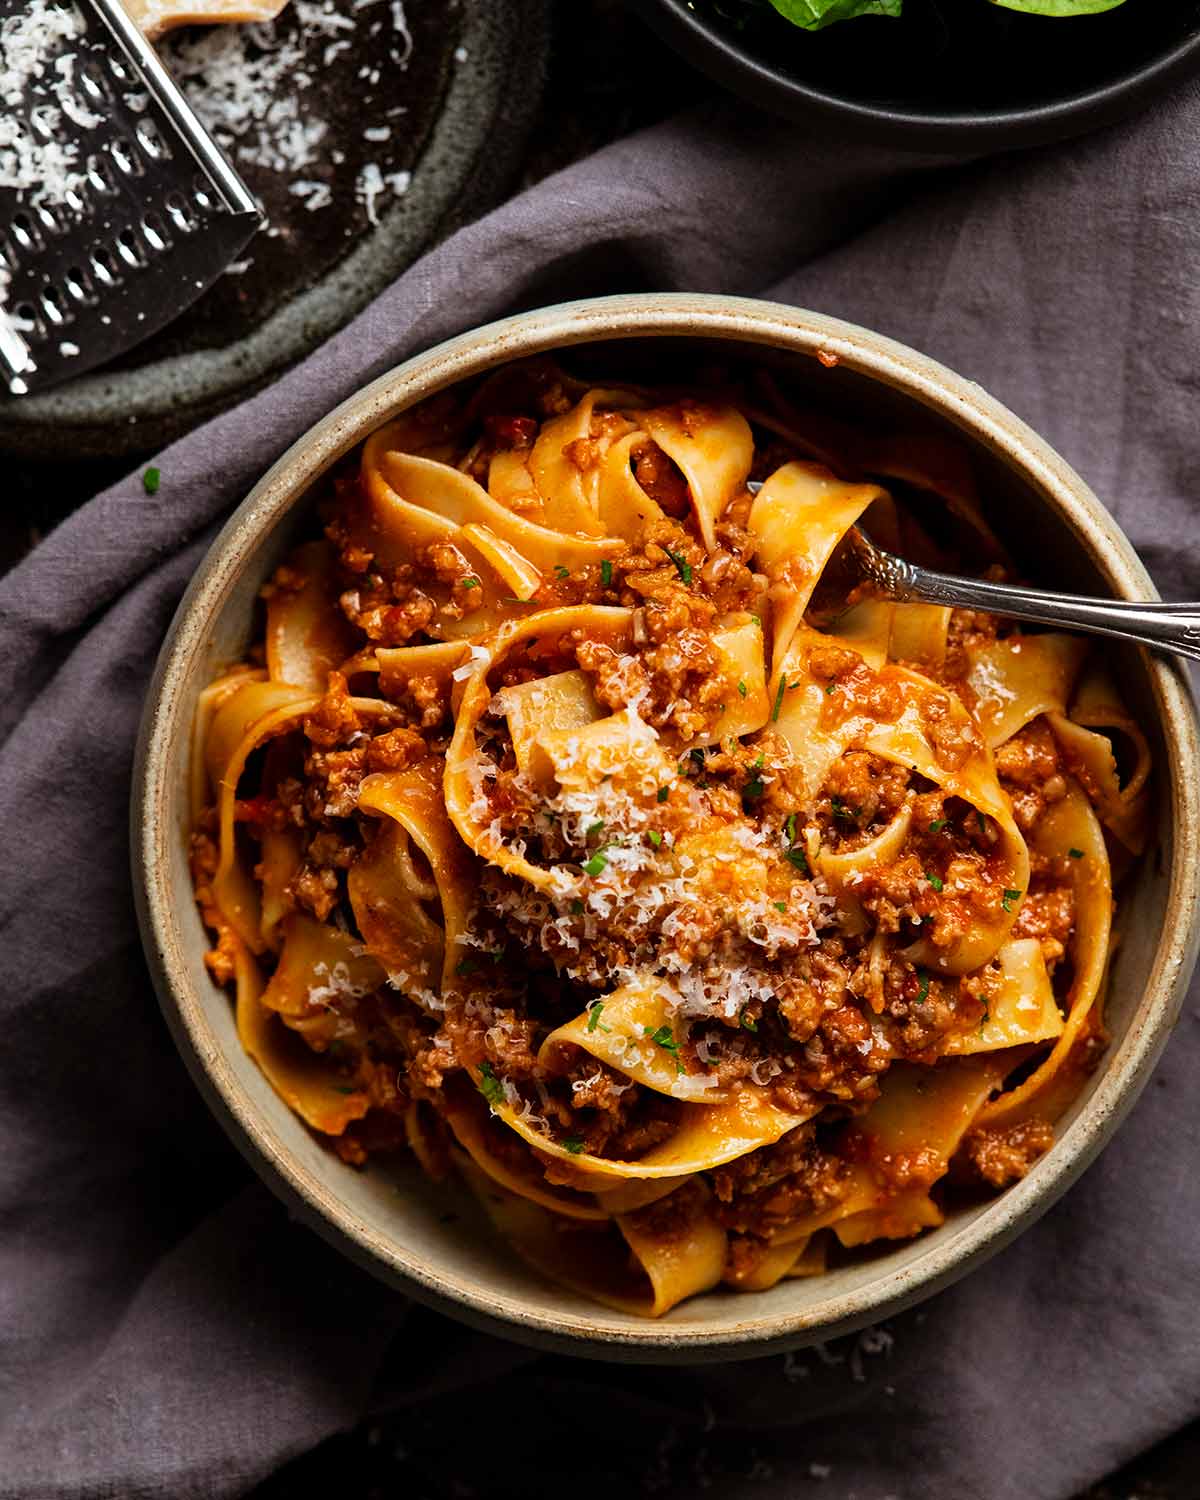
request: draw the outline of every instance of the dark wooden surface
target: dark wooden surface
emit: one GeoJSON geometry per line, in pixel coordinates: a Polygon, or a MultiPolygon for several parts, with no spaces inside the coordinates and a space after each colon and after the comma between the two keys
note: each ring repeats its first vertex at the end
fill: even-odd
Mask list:
{"type": "MultiPolygon", "coordinates": [[[[557,0],[555,39],[543,109],[515,189],[542,178],[608,142],[708,95],[714,87],[665,50],[616,0],[557,0]]],[[[413,1418],[404,1414],[371,1419],[294,1460],[253,1492],[253,1500],[299,1500],[311,1493],[329,1492],[347,1500],[495,1500],[513,1493],[499,1482],[480,1487],[475,1464],[468,1481],[446,1456],[463,1437],[460,1408],[452,1402],[443,1427],[437,1411],[420,1422],[415,1441],[413,1418]]],[[[0,573],[12,564],[43,534],[77,506],[132,467],[128,462],[48,465],[6,463],[6,517],[0,528],[0,573]]],[[[1076,1500],[1200,1500],[1200,1423],[1154,1449],[1076,1500]]],[[[578,1368],[569,1361],[549,1357],[538,1360],[525,1377],[541,1386],[558,1379],[570,1383],[578,1368]]],[[[920,1500],[921,1479],[897,1473],[893,1482],[900,1500],[920,1500]]],[[[728,1474],[742,1472],[736,1439],[731,1436],[728,1474]]],[[[826,1500],[843,1500],[833,1476],[819,1487],[826,1500]]],[[[560,1491],[564,1477],[547,1474],[547,1493],[560,1491]]],[[[719,1500],[722,1486],[718,1467],[709,1492],[719,1500]]],[[[683,1475],[681,1488],[662,1491],[687,1494],[692,1486],[683,1475]]],[[[630,1474],[634,1494],[643,1489],[630,1474]]]]}

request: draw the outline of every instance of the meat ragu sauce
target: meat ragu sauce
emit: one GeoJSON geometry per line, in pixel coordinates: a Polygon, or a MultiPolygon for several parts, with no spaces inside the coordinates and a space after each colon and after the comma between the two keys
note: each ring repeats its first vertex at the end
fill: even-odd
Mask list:
{"type": "Polygon", "coordinates": [[[236,984],[241,1039],[280,1094],[347,1164],[410,1149],[433,1176],[459,1171],[498,1228],[537,1269],[604,1302],[651,1316],[718,1283],[757,1291],[874,1241],[902,1239],[942,1222],[947,1188],[1000,1189],[1030,1169],[1104,1046],[1100,994],[1111,937],[1111,869],[1140,852],[1148,793],[1146,744],[1087,643],[976,614],[885,602],[840,577],[837,545],[856,519],[908,556],[1006,566],[967,483],[937,488],[948,466],[935,441],[890,467],[887,440],[869,444],[875,476],[902,471],[912,508],[849,466],[823,468],[831,433],[764,380],[692,391],[585,387],[546,362],[530,362],[430,401],[378,432],[333,480],[312,533],[265,586],[266,625],[246,661],[206,690],[197,723],[204,764],[191,857],[216,982],[236,984]],[[1111,737],[1133,748],[1119,776],[1111,737]]]}

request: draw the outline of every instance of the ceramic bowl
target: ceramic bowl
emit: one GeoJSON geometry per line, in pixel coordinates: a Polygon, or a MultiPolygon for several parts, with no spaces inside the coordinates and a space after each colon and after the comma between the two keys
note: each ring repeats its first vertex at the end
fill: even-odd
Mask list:
{"type": "Polygon", "coordinates": [[[1109,124],[1156,101],[1170,85],[1200,68],[1200,0],[1132,0],[1112,11],[1066,19],[1019,13],[978,0],[905,0],[903,18],[869,17],[842,22],[812,34],[785,21],[763,0],[631,0],[637,10],[668,43],[717,82],[755,104],[806,125],[826,123],[840,133],[886,145],[928,150],[1007,150],[1062,139],[1109,124]]]}
{"type": "Polygon", "coordinates": [[[209,982],[202,959],[207,941],[193,902],[187,864],[189,739],[197,694],[248,642],[257,591],[305,523],[314,486],[332,464],[405,406],[522,355],[561,350],[566,361],[625,377],[716,359],[770,366],[794,388],[853,417],[955,433],[966,444],[993,519],[1037,581],[1038,559],[1051,559],[1057,585],[1132,599],[1156,598],[1152,583],[1126,538],[1080,478],[1032,431],[977,387],[924,356],[864,329],[820,315],[762,301],[685,294],[624,296],[574,303],[521,314],[446,342],[385,374],[338,408],[290,448],[235,511],[192,581],[169,631],[147,701],[137,757],[132,806],[134,876],[144,943],[168,1023],[198,1086],[239,1147],[292,1212],[354,1260],[397,1288],[468,1323],[544,1348],[630,1360],[679,1362],[743,1358],[833,1337],[897,1312],[979,1266],[1046,1210],[1095,1157],[1138,1095],[1177,1015],[1200,933],[1200,749],[1186,679],[1174,664],[1131,648],[1113,654],[1126,692],[1151,737],[1157,765],[1158,816],[1149,851],[1123,893],[1127,915],[1111,987],[1109,1051],[1061,1126],[1056,1146],[1018,1183],[992,1201],[952,1214],[943,1227],[867,1260],[758,1294],[708,1293],[649,1323],[596,1305],[533,1274],[490,1230],[459,1187],[430,1184],[416,1166],[354,1171],[323,1149],[273,1092],[237,1042],[231,998],[209,982]]]}

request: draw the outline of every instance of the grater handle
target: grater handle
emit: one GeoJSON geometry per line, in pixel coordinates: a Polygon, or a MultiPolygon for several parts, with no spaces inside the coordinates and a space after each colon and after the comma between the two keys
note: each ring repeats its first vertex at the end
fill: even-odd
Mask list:
{"type": "Polygon", "coordinates": [[[135,64],[145,85],[178,131],[204,171],[221,194],[228,209],[234,213],[246,213],[257,217],[259,229],[266,224],[266,217],[260,205],[207,134],[154,50],[125,10],[120,0],[87,0],[93,11],[112,33],[115,40],[135,64]]]}

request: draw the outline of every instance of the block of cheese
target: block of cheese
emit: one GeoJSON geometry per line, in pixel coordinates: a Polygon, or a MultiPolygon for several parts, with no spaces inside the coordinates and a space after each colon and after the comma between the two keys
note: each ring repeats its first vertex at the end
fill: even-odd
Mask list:
{"type": "Polygon", "coordinates": [[[259,22],[273,20],[286,5],[287,0],[124,0],[125,8],[144,34],[152,40],[177,27],[192,24],[207,24],[227,22],[259,22]]]}

